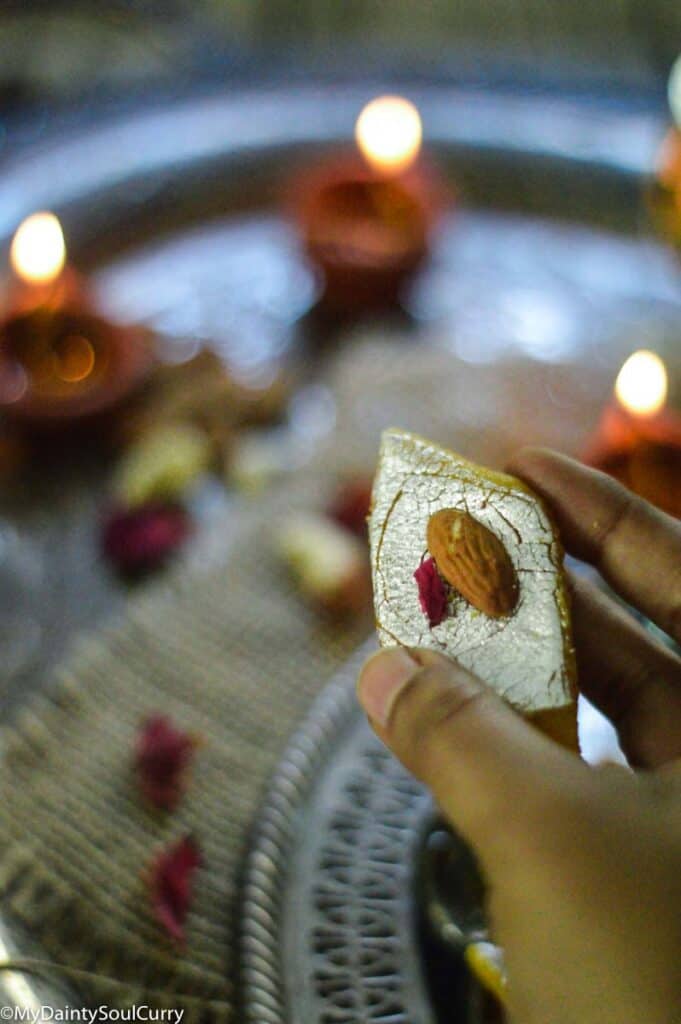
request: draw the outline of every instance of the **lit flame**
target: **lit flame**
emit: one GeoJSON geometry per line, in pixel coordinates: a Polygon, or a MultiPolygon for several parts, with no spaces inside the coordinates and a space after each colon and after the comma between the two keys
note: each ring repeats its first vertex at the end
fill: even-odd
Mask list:
{"type": "Polygon", "coordinates": [[[615,385],[615,394],[621,405],[628,411],[635,414],[646,416],[655,414],[664,406],[667,395],[668,385],[667,371],[661,358],[652,351],[640,350],[631,355],[624,363],[617,377],[615,385]]]}
{"type": "Polygon", "coordinates": [[[672,67],[668,82],[668,99],[673,119],[678,127],[681,128],[681,54],[675,61],[672,67]]]}
{"type": "Polygon", "coordinates": [[[422,126],[419,112],[411,102],[398,96],[384,96],[375,99],[365,106],[358,117],[355,127],[355,140],[364,157],[373,168],[384,173],[399,173],[411,165],[419,154],[422,137],[422,126]]]}
{"type": "Polygon", "coordinates": [[[60,222],[54,214],[47,212],[40,212],[31,215],[21,223],[13,238],[10,251],[10,260],[15,273],[28,283],[39,284],[47,284],[57,278],[65,263],[66,251],[64,238],[60,222]]]}

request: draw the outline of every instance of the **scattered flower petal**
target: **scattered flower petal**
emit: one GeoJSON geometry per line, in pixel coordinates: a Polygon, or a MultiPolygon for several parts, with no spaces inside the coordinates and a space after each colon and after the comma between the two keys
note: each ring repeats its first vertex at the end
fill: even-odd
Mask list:
{"type": "Polygon", "coordinates": [[[286,471],[291,468],[292,462],[290,442],[282,438],[280,434],[271,432],[267,434],[253,431],[241,434],[235,441],[228,456],[227,469],[230,483],[244,493],[252,495],[260,493],[286,471]]]}
{"type": "Polygon", "coordinates": [[[447,617],[447,591],[444,582],[438,572],[433,558],[428,558],[423,561],[413,575],[418,586],[420,606],[427,617],[431,628],[441,623],[447,617]]]}
{"type": "Polygon", "coordinates": [[[158,855],[152,866],[151,881],[151,898],[154,911],[159,922],[176,942],[183,943],[185,938],[184,925],[192,900],[192,885],[194,872],[202,863],[201,851],[191,835],[187,835],[158,855]]]}
{"type": "Polygon", "coordinates": [[[108,515],[103,525],[101,540],[103,553],[121,573],[132,575],[153,569],[160,565],[185,542],[191,532],[191,524],[188,514],[181,506],[174,504],[151,503],[134,509],[116,509],[108,515]]]}
{"type": "Polygon", "coordinates": [[[205,432],[190,424],[175,423],[156,427],[131,446],[119,463],[113,482],[113,489],[116,499],[126,506],[138,506],[153,500],[166,500],[181,497],[196,480],[208,468],[211,458],[211,442],[205,432]]]}
{"type": "Polygon", "coordinates": [[[367,518],[369,514],[371,504],[372,486],[371,482],[365,479],[354,479],[348,481],[339,489],[328,510],[328,516],[360,538],[367,538],[367,518]]]}
{"type": "Polygon", "coordinates": [[[182,792],[183,775],[197,745],[195,738],[188,733],[176,728],[167,716],[154,715],[145,722],[138,736],[135,754],[135,761],[138,772],[141,788],[146,798],[157,807],[169,810],[175,806],[182,792]]]}
{"type": "Polygon", "coordinates": [[[275,540],[279,555],[294,577],[301,593],[317,608],[338,615],[359,615],[369,607],[371,591],[368,555],[366,548],[357,538],[325,516],[312,513],[295,513],[286,518],[280,525],[275,540]]]}

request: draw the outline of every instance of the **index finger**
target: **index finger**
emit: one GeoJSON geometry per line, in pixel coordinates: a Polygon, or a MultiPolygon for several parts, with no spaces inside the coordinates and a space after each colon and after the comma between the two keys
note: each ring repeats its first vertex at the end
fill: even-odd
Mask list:
{"type": "Polygon", "coordinates": [[[594,565],[617,592],[629,603],[639,609],[672,637],[681,642],[681,523],[653,507],[601,472],[588,468],[568,457],[545,449],[527,448],[518,453],[510,463],[511,471],[525,480],[544,498],[557,523],[564,546],[573,555],[594,565]]]}

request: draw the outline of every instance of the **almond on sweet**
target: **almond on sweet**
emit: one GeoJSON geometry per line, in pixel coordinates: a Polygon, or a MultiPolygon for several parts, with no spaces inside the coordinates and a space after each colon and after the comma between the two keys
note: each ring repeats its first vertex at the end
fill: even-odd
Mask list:
{"type": "Polygon", "coordinates": [[[506,548],[495,533],[465,510],[446,508],[434,513],[427,522],[428,549],[441,575],[476,608],[493,618],[507,616],[513,611],[518,599],[518,578],[506,548]]]}

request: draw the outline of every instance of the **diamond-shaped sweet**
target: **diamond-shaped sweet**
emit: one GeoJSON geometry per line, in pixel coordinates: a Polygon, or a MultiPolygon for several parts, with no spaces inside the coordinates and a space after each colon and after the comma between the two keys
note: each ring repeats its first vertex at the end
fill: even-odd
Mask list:
{"type": "Polygon", "coordinates": [[[567,745],[576,747],[576,706],[575,665],[563,564],[563,550],[545,505],[520,480],[479,466],[421,437],[392,428],[383,434],[369,526],[375,608],[379,642],[384,646],[401,645],[434,649],[453,658],[490,685],[515,708],[567,745]],[[493,533],[502,542],[517,575],[518,597],[511,613],[502,617],[491,617],[474,606],[448,582],[448,614],[431,627],[414,574],[425,559],[432,555],[427,546],[427,525],[432,514],[443,509],[460,509],[493,533]]]}

